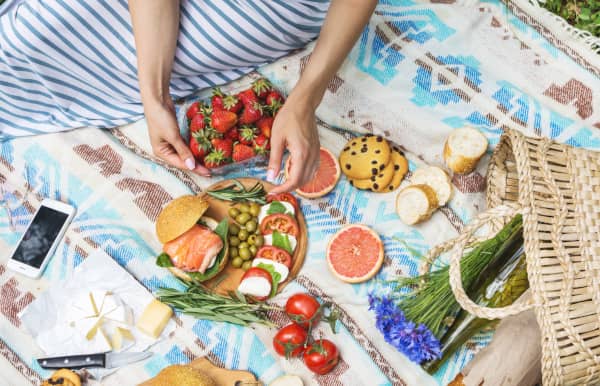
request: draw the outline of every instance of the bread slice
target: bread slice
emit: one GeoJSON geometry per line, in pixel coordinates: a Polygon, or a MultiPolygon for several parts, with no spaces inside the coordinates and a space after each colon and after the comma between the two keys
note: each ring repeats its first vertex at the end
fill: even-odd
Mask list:
{"type": "Polygon", "coordinates": [[[452,195],[452,184],[450,178],[446,172],[439,167],[431,166],[427,166],[418,169],[414,172],[411,178],[411,185],[425,184],[432,188],[436,194],[439,206],[444,206],[450,199],[452,195]]]}
{"type": "Polygon", "coordinates": [[[435,192],[430,186],[423,184],[409,186],[400,191],[396,199],[396,211],[401,220],[408,225],[413,225],[430,218],[432,214],[438,207],[438,200],[435,192]]]}
{"type": "Polygon", "coordinates": [[[481,158],[486,152],[488,145],[488,140],[479,130],[469,127],[464,127],[455,130],[449,135],[445,143],[443,154],[444,159],[448,167],[454,172],[460,174],[466,174],[472,172],[481,158]]]}
{"type": "Polygon", "coordinates": [[[203,195],[185,195],[171,201],[162,209],[157,218],[156,223],[156,233],[159,241],[163,244],[173,240],[192,228],[209,207],[209,204],[203,195]]]}

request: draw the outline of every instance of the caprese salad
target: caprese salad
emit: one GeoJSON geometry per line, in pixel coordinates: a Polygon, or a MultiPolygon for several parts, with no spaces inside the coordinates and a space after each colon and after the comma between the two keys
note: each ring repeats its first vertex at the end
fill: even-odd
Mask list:
{"type": "Polygon", "coordinates": [[[238,204],[230,209],[230,254],[232,267],[246,270],[237,289],[240,293],[250,296],[259,301],[263,301],[276,294],[279,284],[287,280],[294,261],[294,253],[298,245],[298,239],[300,231],[297,219],[299,208],[296,198],[290,192],[267,196],[267,203],[261,206],[255,203],[247,204],[238,204]]]}

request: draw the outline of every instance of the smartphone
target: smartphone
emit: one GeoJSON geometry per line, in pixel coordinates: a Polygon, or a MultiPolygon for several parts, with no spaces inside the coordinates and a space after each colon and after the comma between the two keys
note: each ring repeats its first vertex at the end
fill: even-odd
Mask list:
{"type": "Polygon", "coordinates": [[[73,218],[76,212],[75,208],[62,202],[48,199],[44,199],[40,207],[35,214],[33,219],[24,233],[16,247],[7,265],[11,269],[29,277],[36,278],[40,277],[49,260],[63,236],[69,224],[73,218]]]}

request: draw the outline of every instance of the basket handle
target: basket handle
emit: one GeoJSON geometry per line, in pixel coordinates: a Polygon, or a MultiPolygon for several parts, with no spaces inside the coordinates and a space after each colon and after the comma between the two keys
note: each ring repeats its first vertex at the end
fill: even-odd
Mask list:
{"type": "Polygon", "coordinates": [[[460,262],[463,256],[464,250],[467,246],[472,238],[474,233],[482,226],[490,222],[499,218],[512,217],[519,213],[525,214],[528,210],[513,204],[506,204],[488,210],[478,215],[474,220],[464,227],[460,236],[446,244],[454,246],[453,251],[450,257],[449,268],[449,280],[451,288],[457,301],[464,310],[479,318],[488,319],[500,319],[509,316],[518,314],[535,307],[530,298],[524,302],[520,302],[504,307],[494,308],[482,307],[470,299],[463,288],[460,266],[460,262]]]}

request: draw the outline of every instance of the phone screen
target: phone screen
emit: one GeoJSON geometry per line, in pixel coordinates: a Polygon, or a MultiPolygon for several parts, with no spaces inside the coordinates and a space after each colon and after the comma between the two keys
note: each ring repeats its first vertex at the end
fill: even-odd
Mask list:
{"type": "Polygon", "coordinates": [[[12,259],[36,268],[41,266],[45,257],[50,249],[54,241],[68,217],[68,214],[56,210],[45,206],[42,206],[34,217],[21,242],[15,251],[12,259]]]}

